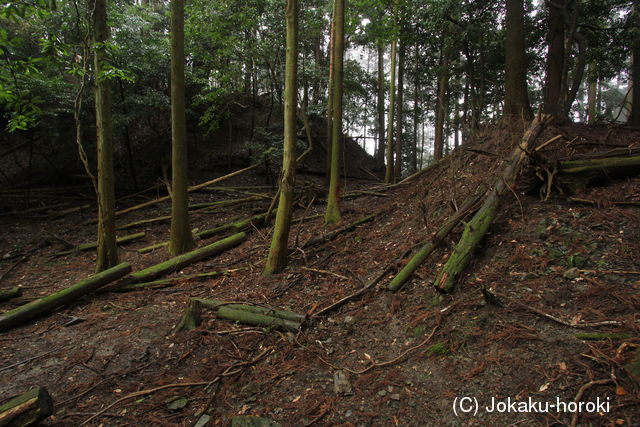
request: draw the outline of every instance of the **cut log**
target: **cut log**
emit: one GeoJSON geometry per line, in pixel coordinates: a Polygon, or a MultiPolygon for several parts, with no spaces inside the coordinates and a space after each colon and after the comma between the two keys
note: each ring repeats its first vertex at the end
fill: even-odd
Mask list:
{"type": "Polygon", "coordinates": [[[29,391],[15,398],[0,406],[0,426],[29,426],[36,425],[41,421],[50,416],[53,412],[53,402],[49,394],[45,388],[39,387],[35,387],[29,391]]]}
{"type": "MultiPolygon", "coordinates": [[[[266,214],[260,214],[249,218],[237,221],[222,225],[221,226],[195,233],[194,236],[197,239],[205,239],[215,235],[218,235],[228,233],[236,233],[247,230],[252,225],[260,226],[263,222],[266,214]]],[[[148,246],[137,250],[139,253],[143,254],[148,253],[156,249],[163,247],[168,246],[169,241],[165,241],[148,246]]]]}
{"type": "Polygon", "coordinates": [[[18,297],[22,295],[22,289],[19,287],[12,287],[14,288],[4,289],[0,290],[0,302],[6,301],[10,299],[18,297]]]}
{"type": "Polygon", "coordinates": [[[115,288],[114,292],[125,292],[149,288],[159,288],[171,286],[177,282],[182,280],[197,279],[202,279],[216,277],[222,275],[226,275],[234,272],[248,269],[248,267],[219,271],[218,271],[188,275],[183,275],[149,282],[132,284],[115,288]]]}
{"type": "MultiPolygon", "coordinates": [[[[82,244],[75,247],[69,250],[62,251],[55,254],[57,256],[63,256],[71,254],[82,251],[93,249],[97,247],[97,242],[92,242],[90,243],[82,244]]],[[[132,241],[146,237],[145,236],[145,232],[142,232],[124,236],[117,238],[117,244],[120,245],[132,242],[132,241]]]]}
{"type": "Polygon", "coordinates": [[[203,259],[218,254],[243,242],[246,238],[246,233],[241,232],[215,242],[209,245],[175,257],[161,263],[135,273],[131,274],[122,286],[128,285],[134,283],[140,283],[152,281],[169,272],[174,271],[203,259]]]}
{"type": "Polygon", "coordinates": [[[232,320],[244,324],[254,326],[271,327],[290,332],[295,332],[300,328],[300,323],[292,322],[292,321],[242,310],[233,309],[226,306],[220,306],[216,311],[217,317],[228,320],[232,320]]]}
{"type": "Polygon", "coordinates": [[[207,299],[197,299],[201,304],[209,308],[216,309],[224,306],[236,310],[246,311],[252,313],[261,314],[282,319],[291,321],[297,323],[302,323],[306,318],[306,316],[291,311],[256,305],[232,303],[222,301],[207,299]]]}
{"type": "Polygon", "coordinates": [[[314,245],[326,242],[331,240],[340,234],[351,231],[360,225],[370,221],[374,219],[377,214],[373,214],[364,217],[344,226],[318,237],[313,238],[306,242],[301,248],[304,249],[314,245]]]}
{"type": "MultiPolygon", "coordinates": [[[[188,192],[192,192],[206,187],[214,184],[256,168],[262,164],[262,162],[260,162],[243,169],[234,172],[221,177],[216,178],[194,186],[188,187],[188,192]]],[[[137,210],[147,207],[166,201],[171,200],[171,196],[164,196],[157,199],[152,200],[127,208],[116,212],[116,216],[131,212],[137,210]]]]}
{"type": "Polygon", "coordinates": [[[401,288],[411,277],[422,263],[442,242],[445,238],[455,227],[462,220],[472,211],[486,191],[486,187],[482,190],[476,196],[471,198],[461,206],[461,207],[436,233],[431,240],[424,244],[421,248],[391,281],[388,286],[388,289],[395,292],[401,288]]]}
{"type": "Polygon", "coordinates": [[[23,322],[58,307],[74,301],[82,296],[95,290],[128,274],[131,270],[131,265],[127,263],[122,263],[118,265],[81,281],[67,288],[4,313],[0,314],[0,331],[6,330],[23,322]]]}
{"type": "Polygon", "coordinates": [[[556,183],[571,193],[575,193],[581,189],[600,181],[607,181],[613,178],[632,176],[640,174],[640,155],[612,157],[608,157],[606,156],[586,159],[563,161],[558,163],[557,168],[556,183]]]}
{"type": "Polygon", "coordinates": [[[273,327],[285,331],[294,332],[298,330],[306,317],[303,315],[288,311],[269,307],[249,305],[250,304],[229,303],[221,301],[193,298],[179,322],[174,329],[174,332],[189,330],[196,328],[201,322],[201,310],[203,306],[214,309],[218,318],[235,321],[252,326],[273,327]]]}
{"type": "Polygon", "coordinates": [[[493,189],[489,193],[483,204],[470,221],[465,226],[462,236],[456,245],[446,263],[435,279],[434,286],[441,291],[446,292],[452,291],[459,276],[464,270],[471,259],[473,253],[488,230],[493,220],[501,198],[513,185],[529,149],[533,142],[550,120],[547,116],[538,115],[531,123],[500,177],[495,181],[493,189]]]}

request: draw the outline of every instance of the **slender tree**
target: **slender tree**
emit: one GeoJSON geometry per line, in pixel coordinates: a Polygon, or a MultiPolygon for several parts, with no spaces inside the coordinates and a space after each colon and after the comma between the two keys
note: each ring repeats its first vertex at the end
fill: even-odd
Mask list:
{"type": "Polygon", "coordinates": [[[93,25],[95,50],[94,59],[94,67],[96,75],[95,101],[96,117],[97,151],[98,173],[97,183],[98,213],[98,227],[96,273],[105,270],[118,264],[118,259],[115,226],[115,199],[113,161],[112,126],[111,117],[110,81],[104,76],[106,51],[105,46],[109,36],[109,30],[107,24],[107,0],[95,0],[93,11],[93,25]]]}
{"type": "Polygon", "coordinates": [[[566,0],[558,0],[554,2],[548,2],[549,15],[548,48],[546,71],[544,106],[544,112],[553,115],[557,117],[560,112],[560,99],[562,95],[562,87],[563,65],[565,53],[565,33],[564,10],[566,4],[566,0]]]}
{"type": "Polygon", "coordinates": [[[384,169],[385,147],[385,127],[384,116],[385,108],[384,101],[385,103],[384,86],[384,51],[382,43],[379,42],[377,46],[377,111],[378,133],[378,144],[376,154],[376,164],[379,170],[384,169]]]}
{"type": "Polygon", "coordinates": [[[396,68],[396,61],[397,39],[394,38],[391,45],[391,62],[389,98],[389,107],[387,123],[386,171],[385,176],[385,182],[391,183],[393,179],[394,162],[393,161],[394,157],[393,144],[393,122],[395,106],[395,90],[396,68]]]}
{"type": "Polygon", "coordinates": [[[286,264],[288,250],[287,246],[291,220],[296,173],[296,126],[297,86],[298,36],[298,0],[287,0],[285,12],[286,28],[286,48],[284,108],[284,145],[282,173],[280,184],[280,195],[271,246],[263,275],[268,275],[280,271],[286,264]]]}
{"type": "Polygon", "coordinates": [[[342,136],[342,120],[343,70],[344,38],[344,0],[334,0],[334,40],[332,53],[334,57],[333,66],[333,79],[331,84],[333,88],[332,121],[332,133],[331,172],[329,186],[329,192],[325,217],[325,223],[332,224],[340,222],[341,218],[338,202],[340,178],[339,165],[340,167],[340,151],[342,136]]]}
{"type": "Polygon", "coordinates": [[[530,105],[527,92],[527,79],[526,75],[527,67],[525,51],[524,16],[524,0],[506,0],[506,7],[505,77],[505,100],[504,111],[505,115],[512,115],[521,116],[528,120],[532,118],[533,114],[530,105]]]}
{"type": "Polygon", "coordinates": [[[193,249],[195,245],[189,223],[188,205],[187,148],[185,106],[184,48],[184,0],[171,0],[171,111],[172,133],[172,188],[171,235],[169,250],[171,254],[178,255],[193,249]]]}
{"type": "Polygon", "coordinates": [[[632,15],[633,23],[633,29],[634,29],[632,41],[632,56],[631,79],[632,83],[631,88],[631,110],[628,119],[628,124],[636,126],[640,125],[640,0],[633,0],[633,7],[632,15]]]}
{"type": "Polygon", "coordinates": [[[438,81],[436,105],[436,111],[434,135],[434,159],[438,160],[443,157],[444,145],[444,131],[447,107],[446,109],[446,100],[448,87],[449,73],[448,67],[449,63],[448,53],[446,47],[446,42],[443,40],[441,48],[441,52],[440,65],[438,73],[438,81]]]}
{"type": "Polygon", "coordinates": [[[597,93],[597,87],[598,81],[597,70],[595,62],[593,62],[589,65],[588,78],[588,89],[587,93],[588,99],[588,107],[587,111],[588,117],[588,124],[594,124],[596,120],[597,116],[597,105],[596,101],[597,93]]]}
{"type": "Polygon", "coordinates": [[[395,162],[394,173],[394,180],[399,180],[402,173],[402,154],[403,140],[402,136],[403,130],[403,122],[404,116],[403,112],[404,94],[404,74],[406,54],[406,49],[405,42],[401,41],[398,54],[398,76],[397,103],[396,126],[395,162]]]}

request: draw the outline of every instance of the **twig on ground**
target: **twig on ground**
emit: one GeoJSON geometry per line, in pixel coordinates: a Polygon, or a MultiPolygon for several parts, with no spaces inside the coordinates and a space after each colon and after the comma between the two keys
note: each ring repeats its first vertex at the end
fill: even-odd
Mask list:
{"type": "MultiPolygon", "coordinates": [[[[581,400],[587,390],[593,386],[598,385],[602,385],[611,383],[615,382],[609,378],[608,379],[596,380],[591,381],[581,386],[579,390],[574,399],[574,402],[577,403],[581,400]]],[[[575,427],[577,425],[580,411],[574,411],[570,425],[571,427],[575,427]]]]}

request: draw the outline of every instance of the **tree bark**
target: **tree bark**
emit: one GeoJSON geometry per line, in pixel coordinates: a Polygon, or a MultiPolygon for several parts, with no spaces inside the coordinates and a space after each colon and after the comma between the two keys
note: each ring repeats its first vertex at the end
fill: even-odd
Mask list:
{"type": "Polygon", "coordinates": [[[189,223],[188,203],[187,150],[185,102],[184,47],[184,0],[171,0],[171,112],[172,134],[172,182],[171,237],[168,251],[173,255],[178,255],[189,251],[195,247],[195,243],[189,223]]]}
{"type": "Polygon", "coordinates": [[[393,122],[395,106],[395,90],[396,68],[396,61],[397,39],[394,38],[391,45],[391,54],[389,100],[389,108],[387,122],[387,132],[386,155],[386,160],[385,183],[392,183],[393,179],[394,160],[393,141],[393,122]]]}
{"type": "Polygon", "coordinates": [[[325,224],[334,224],[340,222],[341,216],[338,203],[340,179],[340,156],[342,137],[342,115],[343,107],[342,103],[343,89],[343,65],[344,43],[344,10],[345,0],[334,0],[335,17],[334,36],[335,36],[333,48],[334,56],[333,93],[332,130],[331,171],[325,218],[325,224]]]}
{"type": "Polygon", "coordinates": [[[113,153],[110,87],[109,79],[103,75],[105,67],[106,55],[104,44],[109,39],[109,31],[107,25],[107,0],[95,0],[93,11],[94,42],[98,44],[94,54],[94,67],[96,78],[95,105],[96,111],[96,124],[98,171],[97,185],[98,213],[98,245],[95,271],[100,272],[118,264],[118,258],[115,228],[115,197],[113,163],[113,153]]]}
{"type": "Polygon", "coordinates": [[[565,53],[565,27],[563,11],[566,6],[566,0],[555,0],[557,1],[547,3],[549,16],[548,48],[546,71],[545,91],[544,102],[544,112],[557,117],[560,112],[560,98],[562,95],[562,86],[563,64],[565,53]]]}
{"type": "Polygon", "coordinates": [[[449,67],[449,61],[447,49],[445,45],[446,41],[442,40],[440,64],[438,75],[438,85],[437,92],[436,109],[434,141],[434,159],[438,160],[443,157],[444,145],[444,130],[446,115],[446,100],[449,75],[448,65],[449,67]]]}
{"type": "MultiPolygon", "coordinates": [[[[98,246],[98,242],[91,242],[89,243],[81,244],[74,247],[74,248],[56,253],[55,256],[63,256],[72,254],[77,252],[82,251],[93,249],[98,246]]],[[[140,232],[120,237],[116,239],[116,244],[120,245],[131,242],[135,240],[140,239],[145,237],[145,232],[140,232]]]]}
{"type": "Polygon", "coordinates": [[[0,406],[0,426],[28,426],[37,425],[53,413],[53,402],[49,394],[45,388],[41,387],[36,387],[19,396],[12,399],[0,406]]]}
{"type": "Polygon", "coordinates": [[[513,115],[522,117],[529,121],[533,116],[528,97],[527,88],[527,66],[525,50],[524,15],[524,0],[506,0],[506,9],[505,76],[505,102],[504,111],[505,115],[513,115]]]}
{"type": "Polygon", "coordinates": [[[403,130],[403,122],[404,82],[404,73],[406,53],[406,47],[404,42],[401,41],[398,54],[398,78],[397,101],[396,128],[395,160],[394,175],[394,182],[398,181],[401,177],[402,173],[402,154],[403,140],[402,136],[403,130]]]}
{"type": "Polygon", "coordinates": [[[597,73],[597,67],[594,61],[589,65],[588,76],[588,124],[594,124],[597,118],[597,105],[596,101],[597,93],[597,84],[598,80],[597,73]]]}
{"type": "Polygon", "coordinates": [[[109,283],[122,277],[131,271],[131,265],[127,263],[123,263],[109,269],[105,270],[62,290],[42,298],[36,300],[0,315],[0,331],[6,330],[22,323],[27,320],[66,304],[74,301],[82,296],[91,292],[109,283]]]}
{"type": "Polygon", "coordinates": [[[284,106],[284,143],[283,162],[280,186],[280,195],[271,245],[263,274],[267,276],[280,271],[284,268],[287,262],[289,233],[291,221],[296,173],[296,125],[297,91],[298,34],[298,0],[287,0],[285,13],[286,23],[286,58],[284,106]]]}
{"type": "Polygon", "coordinates": [[[464,270],[471,259],[473,253],[488,230],[496,213],[501,197],[511,188],[520,170],[520,166],[526,157],[527,151],[546,124],[549,116],[542,116],[534,119],[525,133],[520,144],[518,145],[500,177],[495,182],[493,188],[488,195],[484,203],[471,220],[466,224],[462,236],[456,245],[446,263],[437,276],[434,282],[435,287],[444,292],[451,292],[454,287],[459,276],[464,270]]]}
{"type": "Polygon", "coordinates": [[[627,123],[634,126],[640,126],[640,38],[637,33],[640,33],[640,1],[634,0],[632,16],[634,23],[633,27],[635,31],[635,37],[633,37],[632,47],[632,56],[631,79],[633,83],[631,93],[631,109],[627,123]]]}
{"type": "Polygon", "coordinates": [[[4,289],[0,290],[0,302],[3,302],[8,300],[14,298],[18,297],[22,295],[22,288],[18,287],[14,287],[12,288],[4,289]]]}
{"type": "Polygon", "coordinates": [[[382,43],[378,43],[377,50],[377,112],[378,134],[378,144],[376,154],[376,166],[380,171],[384,168],[385,150],[385,125],[384,118],[385,106],[384,83],[384,52],[382,43]]]}
{"type": "Polygon", "coordinates": [[[241,232],[215,242],[207,246],[200,248],[194,250],[172,258],[168,260],[132,274],[126,282],[121,284],[122,286],[135,283],[149,282],[169,272],[179,269],[208,257],[215,255],[240,244],[246,239],[246,233],[241,232]]]}

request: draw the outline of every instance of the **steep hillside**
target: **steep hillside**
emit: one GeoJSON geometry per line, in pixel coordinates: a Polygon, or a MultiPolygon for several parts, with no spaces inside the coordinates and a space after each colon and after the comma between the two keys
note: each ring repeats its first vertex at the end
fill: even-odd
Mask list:
{"type": "MultiPolygon", "coordinates": [[[[50,425],[108,424],[227,425],[234,415],[256,415],[284,425],[541,425],[558,424],[633,425],[639,423],[638,349],[640,338],[637,316],[640,305],[640,180],[635,169],[621,177],[606,177],[570,195],[559,179],[548,188],[540,179],[555,161],[613,150],[635,152],[640,133],[625,127],[549,126],[535,141],[539,147],[513,189],[505,196],[490,230],[451,294],[438,293],[431,284],[463,230],[459,224],[398,293],[385,287],[423,241],[431,237],[464,202],[494,181],[523,135],[522,123],[504,123],[485,130],[433,167],[394,186],[349,180],[343,191],[343,223],[334,228],[322,225],[322,194],[309,179],[299,181],[297,219],[290,236],[291,260],[285,272],[265,279],[261,274],[270,241],[270,225],[252,224],[244,244],[175,272],[175,282],[123,293],[98,293],[0,335],[0,400],[40,385],[49,389],[55,403],[55,415],[46,422],[50,425]],[[203,309],[201,325],[189,331],[171,333],[193,297],[280,307],[309,316],[297,333],[238,324],[217,317],[213,310],[203,309]],[[541,403],[532,407],[506,406],[505,411],[490,411],[494,400],[541,403]],[[543,406],[582,401],[585,411],[574,414],[543,406]],[[332,236],[327,233],[370,215],[365,222],[332,236]],[[226,271],[216,277],[190,278],[186,276],[213,271],[226,271]],[[480,406],[476,415],[460,412],[474,405],[480,406]],[[607,407],[588,406],[588,402],[606,402],[607,407]],[[343,305],[331,306],[347,296],[343,305]]],[[[22,286],[24,297],[46,295],[89,275],[95,255],[84,251],[53,258],[65,245],[93,240],[94,225],[85,223],[89,215],[76,213],[46,219],[6,217],[1,244],[1,287],[22,286]]],[[[201,231],[266,211],[273,195],[253,177],[241,175],[193,196],[194,203],[253,198],[244,203],[192,214],[192,226],[201,231]]],[[[167,239],[169,230],[166,221],[128,227],[122,234],[145,231],[145,238],[122,248],[121,256],[139,270],[168,258],[164,247],[142,254],[135,250],[167,239]]],[[[170,207],[163,204],[119,216],[118,225],[164,215],[170,207]]],[[[154,196],[148,193],[120,201],[121,209],[154,196]]]]}

